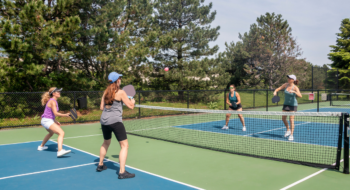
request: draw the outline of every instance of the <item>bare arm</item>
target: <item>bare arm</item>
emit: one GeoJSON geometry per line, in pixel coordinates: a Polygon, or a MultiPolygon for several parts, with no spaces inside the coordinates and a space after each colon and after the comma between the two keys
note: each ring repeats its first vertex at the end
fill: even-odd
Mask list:
{"type": "Polygon", "coordinates": [[[292,91],[290,92],[295,93],[297,97],[302,98],[302,94],[301,94],[299,89],[296,85],[295,87],[295,91],[292,91]]]}
{"type": "Polygon", "coordinates": [[[278,91],[285,89],[287,85],[287,83],[283,84],[283,85],[276,89],[275,90],[273,94],[275,95],[273,96],[276,96],[278,91]]]}
{"type": "Polygon", "coordinates": [[[49,104],[49,106],[52,110],[55,116],[67,117],[71,114],[67,113],[68,114],[62,114],[57,111],[56,102],[54,101],[50,101],[49,104]]]}
{"type": "Polygon", "coordinates": [[[135,100],[133,99],[130,100],[127,96],[128,95],[124,92],[126,91],[120,90],[121,99],[126,106],[131,109],[133,109],[135,105],[133,104],[135,104],[135,100]]]}
{"type": "Polygon", "coordinates": [[[104,103],[105,91],[104,93],[101,100],[100,109],[101,110],[103,111],[104,110],[105,102],[104,103]]]}
{"type": "Polygon", "coordinates": [[[231,106],[232,106],[229,100],[229,92],[226,97],[226,103],[230,105],[231,106]]]}
{"type": "Polygon", "coordinates": [[[240,104],[241,103],[241,99],[239,94],[240,93],[236,92],[237,102],[236,104],[240,104]]]}

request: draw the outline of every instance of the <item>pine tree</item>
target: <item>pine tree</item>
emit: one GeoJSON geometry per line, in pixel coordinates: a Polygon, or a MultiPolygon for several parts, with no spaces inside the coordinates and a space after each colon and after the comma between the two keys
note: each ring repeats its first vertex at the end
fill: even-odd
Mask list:
{"type": "Polygon", "coordinates": [[[328,54],[329,58],[333,63],[330,65],[334,68],[345,69],[350,69],[350,19],[348,18],[347,18],[341,21],[340,33],[335,34],[338,36],[336,45],[331,45],[330,47],[332,48],[331,53],[328,54]]]}
{"type": "Polygon", "coordinates": [[[166,89],[177,90],[198,89],[223,88],[222,77],[225,77],[224,71],[220,64],[216,60],[205,58],[215,54],[218,50],[218,46],[209,47],[209,43],[215,41],[219,35],[218,31],[220,27],[211,28],[210,24],[215,18],[216,12],[211,12],[212,6],[212,2],[208,5],[204,5],[204,0],[158,0],[155,6],[155,25],[161,31],[159,39],[160,51],[154,58],[153,65],[154,70],[151,74],[150,81],[151,88],[156,89],[166,89]],[[164,73],[163,69],[169,66],[169,71],[164,73]]]}
{"type": "Polygon", "coordinates": [[[71,73],[66,72],[64,63],[68,60],[72,53],[71,51],[67,51],[66,47],[74,49],[77,44],[73,41],[76,36],[75,32],[79,27],[79,17],[72,15],[71,7],[75,4],[72,0],[47,1],[45,5],[44,1],[32,0],[25,1],[21,0],[6,0],[0,2],[1,7],[0,12],[1,19],[0,24],[0,47],[4,48],[5,58],[1,59],[0,68],[0,82],[3,84],[2,91],[32,91],[45,90],[52,85],[58,84],[57,81],[64,83],[69,79],[73,77],[71,73]]]}
{"type": "MultiPolygon", "coordinates": [[[[249,57],[245,65],[245,71],[250,75],[249,79],[245,80],[245,84],[251,87],[258,87],[263,88],[267,87],[271,89],[281,84],[284,80],[287,74],[291,72],[291,68],[302,68],[306,69],[306,62],[302,59],[299,58],[302,52],[293,36],[291,32],[292,30],[287,21],[282,18],[282,15],[278,15],[267,13],[257,18],[257,24],[252,24],[249,32],[239,36],[245,47],[245,51],[249,53],[249,57]]],[[[298,70],[302,73],[293,73],[303,78],[306,75],[305,70],[298,70]]]]}

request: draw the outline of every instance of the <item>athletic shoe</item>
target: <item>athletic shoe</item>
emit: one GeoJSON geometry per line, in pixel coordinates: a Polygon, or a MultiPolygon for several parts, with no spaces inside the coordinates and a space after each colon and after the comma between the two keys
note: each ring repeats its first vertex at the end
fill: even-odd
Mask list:
{"type": "Polygon", "coordinates": [[[284,137],[290,136],[291,135],[291,131],[289,130],[288,129],[285,133],[284,137]]]}
{"type": "Polygon", "coordinates": [[[246,131],[246,127],[244,126],[243,125],[242,131],[246,131]]]}
{"type": "Polygon", "coordinates": [[[46,146],[40,147],[42,146],[38,146],[38,149],[36,150],[40,151],[48,149],[48,147],[46,146]]]}
{"type": "Polygon", "coordinates": [[[107,169],[107,166],[103,164],[102,166],[98,165],[96,170],[99,172],[100,172],[107,169]]]}
{"type": "Polygon", "coordinates": [[[225,125],[221,128],[225,130],[228,129],[229,129],[229,127],[225,125]]]}
{"type": "Polygon", "coordinates": [[[57,152],[57,157],[60,157],[70,153],[71,151],[72,150],[68,150],[62,149],[61,151],[57,152]]]}
{"type": "Polygon", "coordinates": [[[118,178],[120,179],[124,179],[131,178],[135,177],[135,174],[130,173],[126,171],[123,173],[119,173],[118,178]]]}
{"type": "Polygon", "coordinates": [[[294,139],[293,135],[290,135],[288,139],[289,141],[293,141],[294,139]]]}

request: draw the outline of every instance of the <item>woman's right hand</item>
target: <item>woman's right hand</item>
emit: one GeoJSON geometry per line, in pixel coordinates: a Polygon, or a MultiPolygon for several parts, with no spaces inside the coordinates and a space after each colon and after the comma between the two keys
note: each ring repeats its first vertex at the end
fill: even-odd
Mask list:
{"type": "Polygon", "coordinates": [[[70,117],[70,113],[66,113],[68,114],[64,114],[65,117],[70,117]]]}
{"type": "Polygon", "coordinates": [[[277,96],[277,93],[275,92],[272,94],[275,96],[277,96]]]}

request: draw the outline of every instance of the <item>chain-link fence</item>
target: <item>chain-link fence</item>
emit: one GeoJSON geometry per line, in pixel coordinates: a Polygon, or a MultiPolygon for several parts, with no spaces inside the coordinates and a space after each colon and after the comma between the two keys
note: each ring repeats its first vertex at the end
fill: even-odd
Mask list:
{"type": "MultiPolygon", "coordinates": [[[[137,104],[167,107],[203,109],[228,109],[228,105],[225,103],[229,89],[225,90],[207,90],[173,91],[138,91],[134,98],[137,104]]],[[[44,92],[17,92],[15,93],[0,93],[0,128],[31,126],[40,125],[41,116],[45,108],[41,104],[41,96],[44,92]]],[[[303,97],[298,99],[298,111],[319,112],[327,111],[334,112],[350,112],[350,90],[317,90],[301,90],[303,97]]],[[[100,106],[101,99],[103,91],[71,91],[61,93],[61,98],[58,99],[59,109],[61,113],[67,113],[72,108],[76,108],[79,116],[76,122],[95,122],[100,120],[101,111],[100,106]]],[[[260,111],[281,111],[284,99],[284,92],[278,92],[281,101],[277,103],[272,103],[273,90],[260,89],[258,90],[237,90],[240,94],[243,110],[260,111]]],[[[136,108],[132,110],[128,109],[124,109],[123,114],[124,119],[133,118],[150,117],[161,114],[164,115],[174,114],[170,112],[158,113],[151,113],[148,109],[136,108]]],[[[72,119],[68,117],[56,117],[62,123],[75,123],[72,119]]]]}

